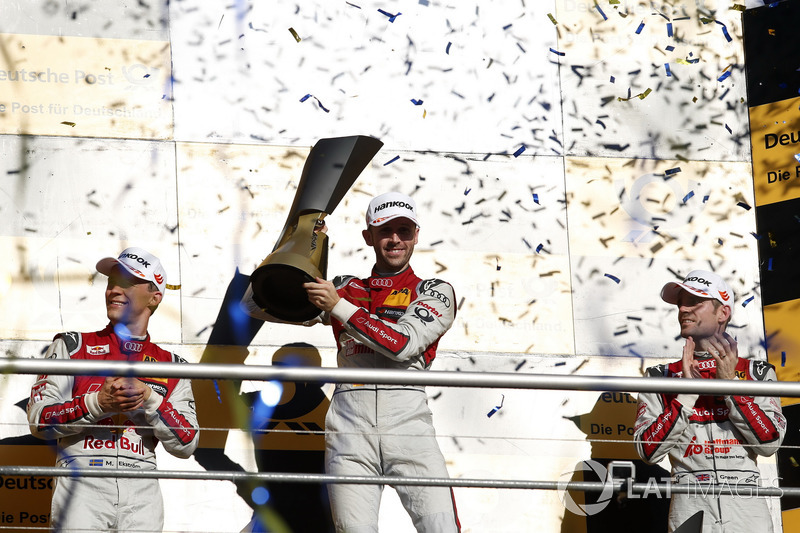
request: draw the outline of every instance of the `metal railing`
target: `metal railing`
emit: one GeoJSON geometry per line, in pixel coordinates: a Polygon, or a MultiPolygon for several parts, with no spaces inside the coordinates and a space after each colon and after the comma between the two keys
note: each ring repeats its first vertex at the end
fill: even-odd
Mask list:
{"type": "Polygon", "coordinates": [[[800,382],[769,382],[737,380],[656,378],[604,376],[450,371],[424,371],[315,367],[297,367],[198,363],[194,364],[112,361],[68,361],[45,359],[0,358],[0,373],[130,376],[172,378],[304,382],[350,383],[485,388],[500,388],[560,390],[688,393],[692,394],[800,397],[800,382]]]}

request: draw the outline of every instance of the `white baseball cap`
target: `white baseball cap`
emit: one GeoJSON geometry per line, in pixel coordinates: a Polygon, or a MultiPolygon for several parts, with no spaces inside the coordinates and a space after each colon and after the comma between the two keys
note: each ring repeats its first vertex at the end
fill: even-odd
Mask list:
{"type": "Polygon", "coordinates": [[[388,192],[375,197],[370,202],[366,214],[366,222],[368,226],[379,226],[397,217],[403,217],[413,221],[415,225],[419,226],[417,219],[417,209],[415,201],[410,197],[404,194],[397,192],[388,192]]]}
{"type": "Polygon", "coordinates": [[[152,282],[156,285],[159,291],[164,294],[166,287],[166,273],[158,258],[143,249],[135,247],[128,247],[116,258],[108,257],[100,260],[96,265],[97,271],[107,276],[110,275],[112,268],[116,265],[122,266],[127,272],[140,279],[152,282]]]}
{"type": "Polygon", "coordinates": [[[689,273],[682,282],[670,282],[664,285],[661,291],[661,296],[664,301],[671,304],[677,304],[680,291],[685,290],[692,294],[705,298],[715,299],[728,306],[733,310],[734,302],[734,292],[726,282],[719,276],[712,272],[701,270],[694,270],[689,273]]]}

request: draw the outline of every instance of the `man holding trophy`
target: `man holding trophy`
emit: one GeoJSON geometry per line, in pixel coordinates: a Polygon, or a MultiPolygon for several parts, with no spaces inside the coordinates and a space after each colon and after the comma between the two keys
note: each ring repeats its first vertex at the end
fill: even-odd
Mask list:
{"type": "MultiPolygon", "coordinates": [[[[321,139],[310,151],[285,225],[273,251],[250,276],[250,284],[242,300],[248,315],[263,320],[307,325],[322,323],[332,326],[338,352],[337,357],[339,367],[379,368],[418,371],[430,369],[440,337],[452,326],[457,311],[453,286],[438,279],[420,279],[409,265],[419,234],[417,206],[412,198],[396,191],[374,197],[368,205],[362,238],[375,251],[375,264],[369,277],[340,276],[326,282],[327,238],[324,217],[332,212],[354,181],[383,145],[378,139],[362,136],[321,139]]],[[[326,473],[347,476],[391,476],[449,478],[443,455],[438,446],[424,386],[337,384],[326,417],[326,473]]],[[[377,533],[382,484],[330,484],[328,491],[337,532],[377,533]]],[[[448,533],[461,531],[451,487],[399,486],[395,487],[418,532],[448,533]]]]}

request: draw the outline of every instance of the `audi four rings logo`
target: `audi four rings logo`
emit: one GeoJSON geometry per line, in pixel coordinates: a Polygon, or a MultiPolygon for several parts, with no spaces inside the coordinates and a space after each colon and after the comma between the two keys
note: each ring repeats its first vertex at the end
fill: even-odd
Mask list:
{"type": "Polygon", "coordinates": [[[143,344],[141,343],[130,341],[125,341],[123,344],[123,350],[133,352],[140,352],[143,348],[143,344]]]}
{"type": "Polygon", "coordinates": [[[370,286],[375,287],[379,287],[388,288],[393,286],[393,280],[389,278],[371,278],[370,281],[370,286]]]}

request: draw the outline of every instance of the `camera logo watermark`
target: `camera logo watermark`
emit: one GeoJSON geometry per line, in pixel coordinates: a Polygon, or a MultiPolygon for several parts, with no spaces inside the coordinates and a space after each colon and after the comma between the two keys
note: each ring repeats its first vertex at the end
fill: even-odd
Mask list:
{"type": "Polygon", "coordinates": [[[613,495],[613,487],[609,484],[604,487],[595,503],[589,503],[579,504],[575,502],[572,496],[567,490],[568,484],[572,481],[572,477],[575,472],[582,471],[591,471],[601,480],[606,480],[607,476],[607,469],[601,464],[593,460],[589,460],[581,462],[577,465],[574,472],[565,472],[559,478],[557,485],[557,490],[560,498],[566,509],[574,514],[581,516],[592,516],[602,511],[609,503],[613,495]]]}

